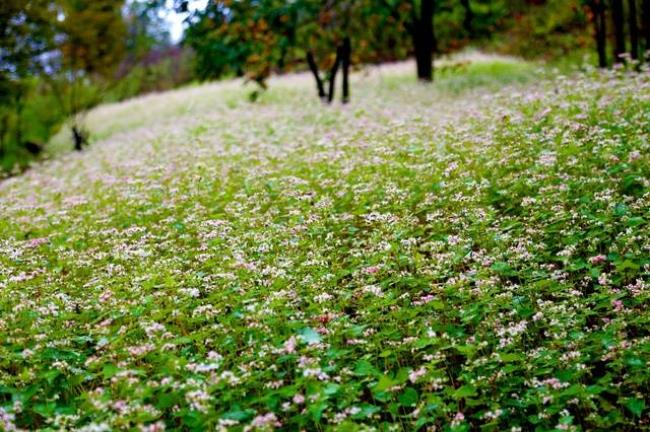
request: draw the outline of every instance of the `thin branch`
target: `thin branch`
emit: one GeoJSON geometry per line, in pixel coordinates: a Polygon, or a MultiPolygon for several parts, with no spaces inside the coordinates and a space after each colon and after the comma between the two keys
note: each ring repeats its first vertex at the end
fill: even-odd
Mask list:
{"type": "Polygon", "coordinates": [[[341,59],[341,46],[337,47],[337,52],[335,62],[330,72],[329,83],[328,103],[331,103],[333,101],[335,90],[335,81],[341,59]]]}
{"type": "Polygon", "coordinates": [[[342,97],[342,101],[344,104],[349,102],[349,72],[351,61],[351,42],[350,37],[346,36],[343,41],[343,44],[341,48],[342,54],[343,80],[342,97]]]}
{"type": "Polygon", "coordinates": [[[315,79],[317,85],[318,95],[322,100],[325,100],[326,96],[324,88],[323,82],[319,74],[317,66],[312,53],[308,51],[307,56],[307,62],[312,73],[315,79]]]}

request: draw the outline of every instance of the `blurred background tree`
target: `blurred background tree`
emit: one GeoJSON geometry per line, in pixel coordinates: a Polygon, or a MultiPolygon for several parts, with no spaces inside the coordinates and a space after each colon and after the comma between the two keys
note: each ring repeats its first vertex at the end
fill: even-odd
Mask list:
{"type": "Polygon", "coordinates": [[[34,85],[33,77],[39,75],[42,65],[42,60],[52,48],[56,10],[47,0],[4,0],[0,5],[0,159],[3,169],[10,168],[20,160],[26,157],[25,152],[40,153],[40,146],[26,146],[24,115],[25,105],[34,85]]]}
{"type": "Polygon", "coordinates": [[[83,145],[87,144],[88,134],[83,125],[83,118],[86,111],[101,101],[104,92],[113,82],[112,78],[125,55],[126,43],[126,25],[122,15],[123,1],[109,0],[61,0],[58,12],[56,47],[60,55],[51,57],[50,73],[45,75],[60,106],[61,112],[71,120],[71,128],[75,150],[82,150],[83,145]]]}

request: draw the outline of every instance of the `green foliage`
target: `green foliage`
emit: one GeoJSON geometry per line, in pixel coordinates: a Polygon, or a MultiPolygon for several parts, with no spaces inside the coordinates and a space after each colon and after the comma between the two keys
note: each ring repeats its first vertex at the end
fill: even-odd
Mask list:
{"type": "Polygon", "coordinates": [[[55,13],[46,1],[36,0],[6,0],[0,6],[0,173],[15,166],[25,165],[29,156],[23,145],[25,140],[24,131],[26,123],[23,118],[27,95],[32,94],[34,85],[30,77],[40,72],[42,64],[35,60],[49,51],[55,30],[53,25],[55,13]]]}
{"type": "MultiPolygon", "coordinates": [[[[367,0],[352,2],[321,2],[309,0],[291,1],[268,0],[264,1],[222,1],[210,2],[206,10],[197,13],[191,18],[186,40],[197,52],[197,72],[200,78],[216,78],[229,75],[246,75],[257,81],[262,81],[274,70],[291,70],[298,66],[304,68],[304,58],[307,51],[314,51],[321,67],[327,69],[333,64],[336,44],[346,35],[352,38],[354,63],[368,63],[402,59],[414,53],[414,34],[420,1],[380,0],[367,0]]],[[[436,40],[436,51],[440,54],[452,53],[470,44],[489,46],[505,53],[521,56],[555,58],[568,55],[592,45],[592,39],[587,29],[588,19],[579,0],[569,1],[554,0],[546,2],[469,0],[465,3],[454,0],[436,0],[435,4],[434,25],[436,40]]]]}
{"type": "Polygon", "coordinates": [[[147,56],[151,52],[158,49],[165,48],[171,45],[170,34],[167,23],[161,15],[159,8],[149,2],[143,1],[132,1],[127,4],[127,12],[125,17],[126,33],[126,37],[125,48],[130,58],[140,60],[147,56]]]}
{"type": "Polygon", "coordinates": [[[89,76],[111,77],[122,60],[125,50],[126,28],[122,15],[123,0],[60,0],[63,19],[59,22],[58,27],[62,39],[57,46],[62,55],[62,62],[61,66],[64,71],[74,75],[89,76]]]}
{"type": "Polygon", "coordinates": [[[169,90],[190,82],[194,79],[194,53],[188,50],[171,48],[166,50],[152,52],[148,57],[154,57],[151,62],[145,61],[136,63],[127,70],[126,74],[120,77],[103,96],[102,100],[106,102],[114,102],[126,99],[138,95],[154,92],[169,90]],[[162,56],[156,56],[159,52],[162,56]]]}
{"type": "MultiPolygon", "coordinates": [[[[111,1],[62,0],[55,2],[45,2],[37,0],[21,1],[7,0],[0,8],[0,104],[0,166],[5,173],[27,166],[32,156],[26,151],[28,141],[36,139],[38,147],[44,145],[60,124],[70,116],[75,116],[101,101],[97,77],[106,82],[112,77],[124,53],[125,28],[122,16],[122,2],[111,1]]],[[[80,122],[75,118],[72,123],[80,122]]]]}
{"type": "Polygon", "coordinates": [[[541,58],[554,59],[573,55],[577,52],[582,53],[593,45],[593,37],[589,28],[589,20],[580,0],[550,0],[539,5],[530,7],[525,14],[516,16],[514,24],[502,35],[498,39],[500,45],[499,50],[527,58],[541,58]]]}
{"type": "Polygon", "coordinates": [[[405,20],[409,19],[411,3],[371,0],[325,3],[313,0],[301,0],[290,2],[276,0],[235,2],[227,1],[209,2],[207,9],[194,15],[185,40],[197,51],[197,72],[201,78],[215,78],[226,74],[247,75],[252,80],[263,82],[273,70],[289,71],[299,65],[304,68],[306,51],[312,51],[322,67],[329,68],[333,63],[337,45],[346,36],[352,36],[354,58],[357,64],[402,58],[409,52],[406,41],[410,41],[410,36],[405,28],[405,20]]]}
{"type": "Polygon", "coordinates": [[[649,412],[648,330],[650,301],[648,198],[650,125],[647,75],[618,71],[543,78],[494,92],[493,88],[522,80],[524,67],[503,59],[497,66],[470,57],[471,65],[427,87],[417,83],[404,66],[382,67],[357,84],[360,97],[347,106],[323,110],[319,102],[303,95],[312,84],[300,76],[278,78],[257,104],[246,104],[240,83],[212,84],[93,110],[88,121],[106,137],[100,145],[7,183],[0,191],[0,350],[0,411],[4,429],[181,430],[446,430],[644,430],[649,412]],[[455,79],[459,94],[453,97],[444,82],[455,79]]]}

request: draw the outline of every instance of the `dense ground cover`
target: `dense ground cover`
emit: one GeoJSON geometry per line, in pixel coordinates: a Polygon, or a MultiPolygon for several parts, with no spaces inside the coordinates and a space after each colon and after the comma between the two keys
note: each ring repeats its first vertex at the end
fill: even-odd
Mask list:
{"type": "Polygon", "coordinates": [[[445,76],[433,87],[415,84],[403,64],[356,76],[352,105],[326,109],[315,100],[308,76],[279,77],[258,104],[248,104],[238,82],[217,84],[151,96],[95,110],[88,121],[101,139],[86,153],[65,155],[0,184],[0,429],[185,430],[415,430],[629,430],[650,430],[649,191],[650,159],[650,75],[607,72],[543,78],[503,87],[533,74],[525,64],[484,59],[459,76],[445,76]]]}

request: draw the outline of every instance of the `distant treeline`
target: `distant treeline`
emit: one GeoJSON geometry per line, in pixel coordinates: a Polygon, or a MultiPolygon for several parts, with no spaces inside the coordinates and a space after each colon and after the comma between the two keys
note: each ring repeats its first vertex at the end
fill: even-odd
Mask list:
{"type": "Polygon", "coordinates": [[[84,112],[98,103],[119,100],[147,92],[164,90],[192,81],[241,75],[265,88],[267,76],[275,72],[309,69],[314,78],[318,96],[326,102],[334,101],[337,74],[341,73],[342,99],[345,103],[352,97],[348,75],[354,65],[392,61],[415,56],[417,77],[425,83],[435,79],[434,56],[453,52],[470,45],[526,57],[579,57],[590,52],[602,67],[630,58],[641,60],[650,46],[650,0],[237,0],[211,0],[205,9],[190,11],[191,1],[175,0],[173,8],[187,17],[183,45],[173,47],[163,14],[170,3],[164,0],[2,0],[0,7],[0,167],[6,172],[26,166],[63,124],[67,125],[74,148],[80,151],[91,138],[83,123],[84,112]]]}

